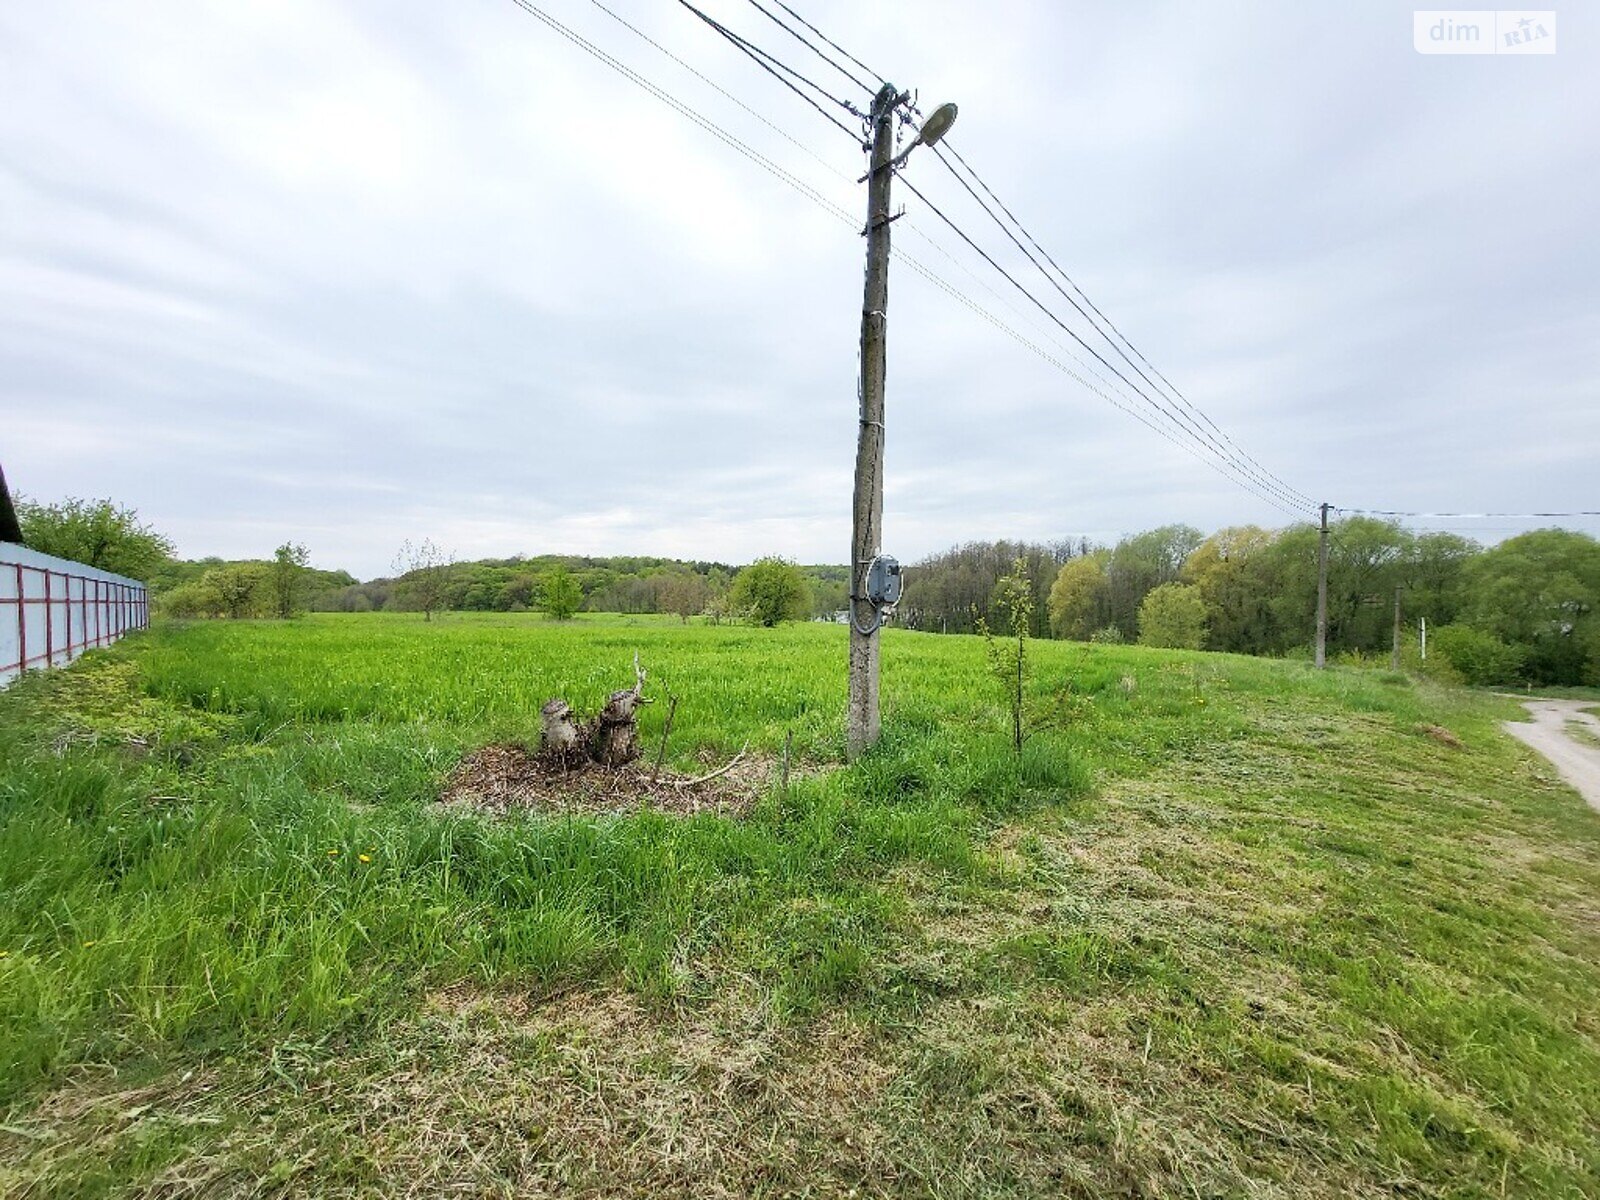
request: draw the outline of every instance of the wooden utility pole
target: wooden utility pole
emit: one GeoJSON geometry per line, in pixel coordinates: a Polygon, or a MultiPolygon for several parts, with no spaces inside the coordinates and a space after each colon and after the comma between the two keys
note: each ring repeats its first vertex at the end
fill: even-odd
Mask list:
{"type": "Polygon", "coordinates": [[[885,83],[871,104],[872,143],[868,183],[867,252],[860,340],[859,423],[854,482],[850,568],[849,693],[847,723],[847,753],[853,759],[877,742],[880,731],[878,610],[862,596],[864,570],[880,550],[882,521],[886,358],[886,337],[894,112],[901,98],[894,85],[885,83]]]}
{"type": "Polygon", "coordinates": [[[1327,574],[1329,529],[1328,522],[1329,504],[1325,502],[1320,505],[1321,518],[1319,540],[1318,583],[1315,652],[1315,666],[1320,669],[1326,666],[1327,610],[1327,574]]]}
{"type": "Polygon", "coordinates": [[[1402,621],[1402,586],[1397,586],[1395,590],[1392,659],[1391,663],[1393,671],[1399,671],[1401,667],[1402,621]]]}

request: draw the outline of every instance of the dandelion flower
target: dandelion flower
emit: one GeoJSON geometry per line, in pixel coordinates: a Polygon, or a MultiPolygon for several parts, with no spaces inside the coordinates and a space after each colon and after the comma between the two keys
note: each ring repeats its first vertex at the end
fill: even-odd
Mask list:
{"type": "Polygon", "coordinates": [[[328,857],[336,857],[340,854],[340,850],[336,849],[331,849],[327,851],[328,857]]]}
{"type": "Polygon", "coordinates": [[[370,855],[364,853],[357,856],[361,863],[369,863],[372,861],[370,855]]]}

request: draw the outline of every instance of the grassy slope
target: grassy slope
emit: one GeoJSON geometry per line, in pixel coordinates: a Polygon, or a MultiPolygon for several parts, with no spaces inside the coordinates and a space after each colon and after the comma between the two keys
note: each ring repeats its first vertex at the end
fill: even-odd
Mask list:
{"type": "Polygon", "coordinates": [[[557,627],[525,616],[422,622],[383,615],[165,629],[0,698],[0,1194],[288,1193],[582,1195],[1594,1195],[1600,1172],[1600,821],[1495,726],[1515,705],[1374,673],[1124,648],[1036,645],[1035,706],[1051,723],[1013,765],[975,639],[888,634],[885,746],[858,766],[807,776],[740,824],[718,818],[476,821],[430,811],[436,781],[465,747],[524,734],[539,701],[560,691],[582,709],[631,676],[632,650],[681,701],[673,741],[682,761],[780,745],[787,729],[813,766],[838,760],[844,630],[811,626],[769,632],[617,619],[557,627]]]}

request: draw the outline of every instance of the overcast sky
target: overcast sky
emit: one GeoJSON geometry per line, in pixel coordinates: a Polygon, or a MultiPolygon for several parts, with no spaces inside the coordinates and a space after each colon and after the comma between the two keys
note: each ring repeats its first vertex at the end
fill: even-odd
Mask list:
{"type": "MultiPolygon", "coordinates": [[[[556,552],[841,561],[847,556],[863,242],[853,229],[504,0],[252,0],[64,3],[0,7],[0,460],[13,487],[36,499],[110,495],[173,536],[182,555],[263,556],[286,538],[306,542],[316,564],[384,574],[402,539],[429,537],[461,558],[556,552]]],[[[1309,497],[1351,507],[1444,510],[1600,509],[1600,195],[1600,33],[1583,8],[1562,9],[1555,56],[1420,56],[1412,46],[1412,7],[1386,2],[1163,4],[790,0],[842,46],[932,104],[960,103],[952,143],[1150,360],[1254,458],[1309,497]]],[[[897,261],[890,286],[886,550],[908,560],[967,539],[1098,537],[1181,520],[1203,527],[1290,519],[1131,419],[897,261]]],[[[606,0],[618,12],[806,146],[789,143],[586,0],[542,0],[559,19],[846,208],[864,216],[861,150],[671,0],[606,0]]],[[[1040,319],[903,188],[895,244],[1041,346],[1040,319]]],[[[925,149],[904,174],[1039,294],[1058,301],[925,149]]],[[[705,0],[705,7],[818,81],[851,87],[742,0],[705,0]]],[[[1517,522],[1435,522],[1497,538],[1517,522]]]]}

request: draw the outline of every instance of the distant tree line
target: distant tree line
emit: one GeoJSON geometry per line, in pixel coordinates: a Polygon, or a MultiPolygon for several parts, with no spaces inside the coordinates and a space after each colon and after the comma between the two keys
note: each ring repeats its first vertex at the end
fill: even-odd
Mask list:
{"type": "Polygon", "coordinates": [[[349,572],[320,570],[310,567],[307,549],[298,543],[284,543],[276,549],[271,559],[226,561],[215,557],[189,561],[168,560],[150,573],[147,583],[162,615],[191,618],[289,618],[304,612],[320,597],[356,582],[349,572]]]}
{"type": "MultiPolygon", "coordinates": [[[[1226,528],[1208,536],[1186,525],[1163,526],[1102,547],[1085,542],[967,544],[924,560],[907,570],[902,623],[926,631],[971,632],[981,620],[1000,630],[1009,620],[999,598],[1000,581],[1020,559],[1034,594],[1031,635],[1273,655],[1308,655],[1314,635],[1317,585],[1318,529],[1305,523],[1278,530],[1249,526],[1226,528]]],[[[1430,666],[1479,684],[1600,685],[1600,542],[1587,534],[1555,529],[1533,531],[1489,548],[1453,533],[1415,533],[1393,522],[1353,516],[1331,527],[1328,574],[1328,653],[1353,659],[1387,656],[1392,643],[1394,597],[1400,591],[1407,661],[1419,662],[1418,620],[1428,620],[1430,666]]]]}
{"type": "MultiPolygon", "coordinates": [[[[428,542],[402,549],[393,577],[359,583],[349,572],[312,569],[304,547],[288,541],[262,561],[173,560],[171,542],[109,499],[42,504],[17,496],[15,508],[26,543],[33,548],[147,581],[162,613],[192,617],[287,617],[301,611],[542,611],[559,618],[584,610],[775,622],[835,615],[846,607],[848,569],[765,559],[740,570],[726,564],[661,558],[548,556],[455,563],[428,542]]],[[[1315,625],[1318,529],[1303,523],[1286,528],[1230,527],[1207,536],[1187,525],[1168,525],[1100,546],[1089,541],[967,543],[908,567],[898,623],[934,633],[1013,632],[1014,613],[1025,612],[1027,635],[1275,655],[1309,655],[1315,625]]],[[[1395,592],[1401,595],[1408,661],[1420,664],[1417,619],[1429,624],[1429,668],[1477,684],[1600,685],[1600,542],[1586,534],[1557,529],[1532,531],[1488,548],[1453,533],[1415,533],[1392,521],[1352,516],[1332,525],[1328,574],[1328,650],[1334,657],[1382,657],[1390,650],[1395,592]]]]}
{"type": "MultiPolygon", "coordinates": [[[[568,615],[576,611],[677,615],[684,620],[705,615],[715,620],[736,618],[746,606],[734,588],[741,569],[725,563],[646,557],[601,557],[545,555],[447,564],[438,608],[456,611],[548,611],[568,615]]],[[[310,607],[316,610],[354,612],[419,610],[418,577],[425,567],[415,566],[392,577],[344,586],[319,593],[310,607]]],[[[803,597],[788,594],[785,619],[826,618],[845,608],[847,570],[843,566],[811,565],[793,567],[804,587],[803,597]]]]}
{"type": "Polygon", "coordinates": [[[998,590],[1002,579],[1010,576],[1019,559],[1032,591],[1031,636],[1050,637],[1046,601],[1061,564],[1092,549],[1088,541],[1041,543],[1003,541],[966,543],[905,568],[903,598],[898,610],[898,622],[907,628],[946,633],[977,633],[981,618],[993,628],[1009,630],[1009,616],[1001,610],[998,590]]]}
{"type": "Polygon", "coordinates": [[[286,544],[269,560],[162,560],[145,574],[162,615],[187,618],[261,618],[308,610],[335,612],[541,611],[562,620],[580,611],[673,614],[686,621],[691,617],[772,624],[780,620],[828,619],[845,608],[847,571],[841,566],[800,566],[770,557],[742,569],[722,563],[661,558],[548,556],[455,563],[429,541],[402,546],[394,575],[362,582],[347,572],[311,569],[301,546],[286,544]]]}

